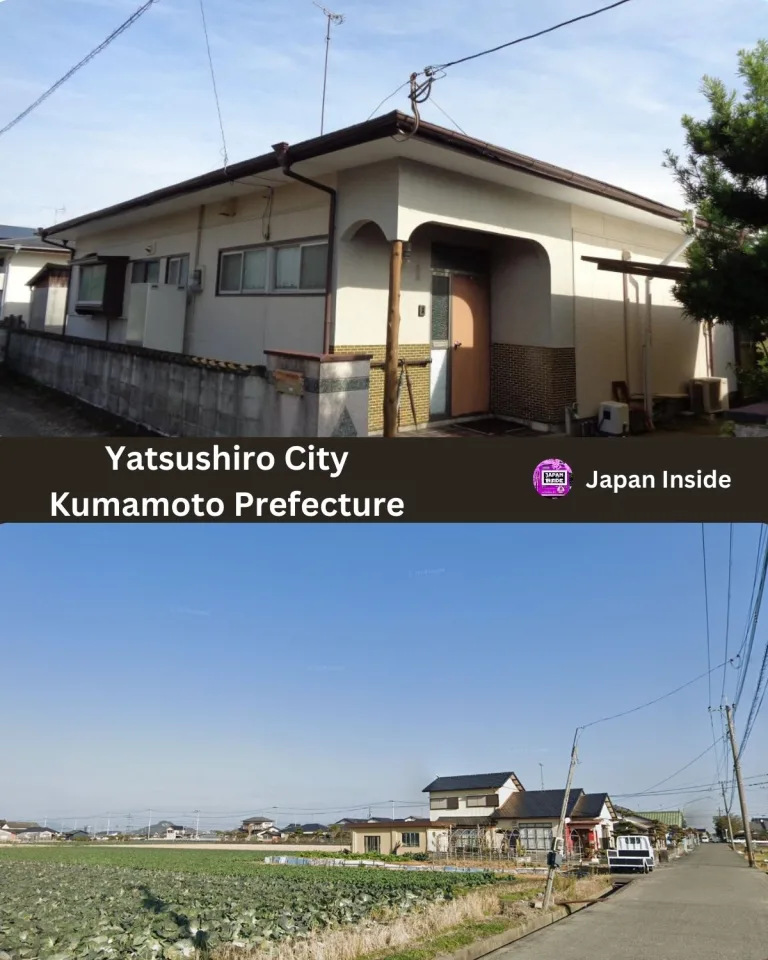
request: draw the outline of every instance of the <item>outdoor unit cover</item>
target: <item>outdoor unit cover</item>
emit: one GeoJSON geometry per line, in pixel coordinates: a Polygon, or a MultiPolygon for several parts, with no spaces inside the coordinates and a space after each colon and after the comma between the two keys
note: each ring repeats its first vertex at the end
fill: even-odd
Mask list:
{"type": "Polygon", "coordinates": [[[694,378],[690,383],[690,394],[691,406],[694,412],[713,413],[724,410],[728,408],[728,383],[726,378],[710,377],[694,378]]]}
{"type": "Polygon", "coordinates": [[[629,408],[627,404],[611,401],[601,402],[598,417],[598,431],[605,434],[620,436],[629,432],[629,408]]]}

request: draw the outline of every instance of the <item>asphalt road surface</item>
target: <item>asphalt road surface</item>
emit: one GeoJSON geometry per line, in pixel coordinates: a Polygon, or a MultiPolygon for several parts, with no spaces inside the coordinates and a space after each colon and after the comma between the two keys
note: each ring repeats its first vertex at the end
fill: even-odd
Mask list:
{"type": "Polygon", "coordinates": [[[0,375],[0,437],[94,437],[141,436],[142,432],[99,413],[46,390],[6,375],[0,375]]]}
{"type": "Polygon", "coordinates": [[[494,960],[768,960],[768,875],[748,867],[742,857],[723,844],[703,844],[689,855],[642,878],[607,899],[495,953],[494,960]]]}

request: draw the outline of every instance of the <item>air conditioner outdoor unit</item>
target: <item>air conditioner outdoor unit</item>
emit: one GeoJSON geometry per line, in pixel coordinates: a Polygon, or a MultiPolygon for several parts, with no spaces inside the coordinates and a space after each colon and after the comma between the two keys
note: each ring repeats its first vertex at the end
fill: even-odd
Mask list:
{"type": "Polygon", "coordinates": [[[598,432],[613,436],[622,436],[629,433],[629,408],[627,404],[611,401],[607,401],[600,404],[598,416],[598,432]]]}
{"type": "Polygon", "coordinates": [[[691,379],[689,386],[690,401],[692,410],[697,413],[704,413],[708,414],[722,411],[728,409],[728,383],[727,378],[709,377],[691,379]]]}

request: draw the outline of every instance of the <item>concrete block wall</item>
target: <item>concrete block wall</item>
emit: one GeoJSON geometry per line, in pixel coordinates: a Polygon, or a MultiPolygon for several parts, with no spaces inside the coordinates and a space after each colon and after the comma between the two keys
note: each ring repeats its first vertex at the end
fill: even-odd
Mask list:
{"type": "Polygon", "coordinates": [[[268,367],[243,365],[28,330],[0,331],[7,339],[5,364],[9,370],[138,425],[168,436],[234,437],[280,436],[368,436],[367,418],[370,357],[345,357],[273,352],[268,359],[268,367]],[[303,384],[300,397],[284,393],[275,374],[278,369],[295,371],[303,384]]]}

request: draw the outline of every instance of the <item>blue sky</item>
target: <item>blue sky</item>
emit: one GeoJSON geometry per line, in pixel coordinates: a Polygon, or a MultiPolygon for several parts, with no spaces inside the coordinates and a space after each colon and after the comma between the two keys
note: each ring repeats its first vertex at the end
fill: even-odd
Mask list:
{"type": "MultiPolygon", "coordinates": [[[[150,808],[169,819],[187,819],[198,808],[209,826],[232,826],[238,816],[273,813],[278,822],[331,820],[370,803],[380,816],[392,813],[387,800],[403,801],[401,814],[434,776],[513,769],[529,789],[538,789],[542,763],[546,787],[563,785],[574,728],[667,692],[707,669],[700,526],[578,526],[7,526],[0,528],[3,625],[0,719],[3,738],[1,817],[59,820],[132,813],[136,824],[150,808]]],[[[575,784],[637,807],[669,808],[693,799],[688,816],[705,824],[719,803],[716,796],[682,794],[635,802],[621,795],[645,790],[680,769],[711,743],[706,679],[650,709],[584,731],[575,784]]],[[[724,661],[728,527],[707,527],[713,665],[724,661]]],[[[734,534],[731,655],[742,641],[754,572],[758,528],[739,525],[734,534]]],[[[672,788],[706,785],[717,776],[713,751],[666,785],[672,788]]],[[[745,753],[744,775],[764,774],[766,720],[761,716],[745,753]]],[[[752,813],[768,815],[768,792],[750,790],[752,813]]],[[[756,637],[753,679],[767,637],[764,623],[756,637]]],[[[721,674],[714,675],[712,701],[719,705],[721,674]]],[[[734,690],[736,671],[727,673],[726,697],[734,690]]],[[[745,719],[753,683],[748,681],[741,720],[745,719]]]]}
{"type": "MultiPolygon", "coordinates": [[[[660,200],[678,204],[677,188],[661,165],[664,149],[681,147],[680,115],[704,112],[699,80],[708,72],[735,84],[736,52],[768,34],[765,0],[635,0],[616,10],[523,45],[455,68],[436,85],[424,118],[451,127],[439,106],[468,134],[615,183],[660,200]]],[[[221,146],[198,0],[160,0],[139,21],[2,140],[0,152],[0,222],[44,226],[222,166],[221,146]]],[[[335,30],[331,55],[326,131],[363,120],[415,70],[475,52],[601,6],[600,0],[542,0],[535,4],[500,4],[495,0],[333,0],[347,21],[335,30]]],[[[277,141],[296,142],[319,133],[319,123],[325,20],[310,0],[207,0],[207,17],[231,161],[261,154],[277,141]]],[[[0,127],[20,113],[139,7],[137,0],[5,0],[0,5],[3,56],[0,65],[0,127]]],[[[387,101],[380,112],[408,106],[403,93],[387,101]]]]}

